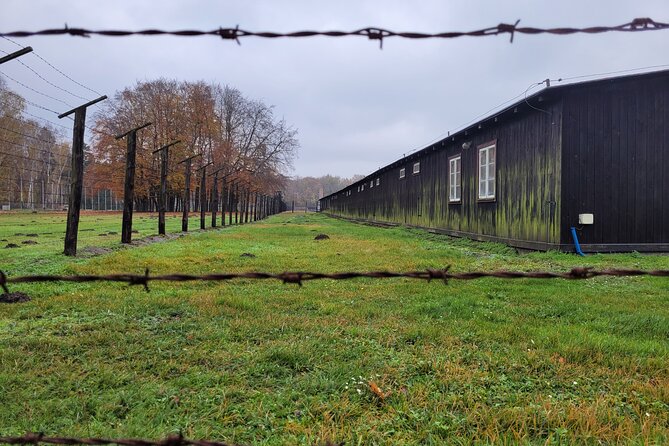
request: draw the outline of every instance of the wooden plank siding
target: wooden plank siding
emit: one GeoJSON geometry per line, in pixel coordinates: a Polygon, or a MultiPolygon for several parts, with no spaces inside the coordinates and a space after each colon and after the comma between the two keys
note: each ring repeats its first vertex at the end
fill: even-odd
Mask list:
{"type": "Polygon", "coordinates": [[[452,140],[448,138],[391,165],[338,193],[327,197],[322,201],[321,208],[324,212],[343,217],[416,226],[483,240],[497,240],[516,246],[543,249],[560,242],[560,208],[551,203],[559,202],[560,181],[561,105],[559,101],[540,103],[542,109],[538,110],[525,106],[517,113],[510,112],[496,123],[492,121],[480,129],[476,128],[452,140]],[[494,202],[478,201],[478,145],[496,139],[496,191],[494,202]],[[462,201],[458,204],[449,203],[448,158],[459,153],[462,157],[462,201]],[[370,188],[369,181],[378,177],[381,185],[370,188]],[[420,173],[412,174],[414,162],[420,162],[420,173]],[[405,178],[399,179],[399,172],[402,167],[406,169],[405,178]],[[463,148],[463,143],[470,143],[468,150],[463,148]],[[364,192],[357,189],[365,183],[364,192]],[[345,195],[347,190],[352,190],[350,196],[345,195]]]}
{"type": "Polygon", "coordinates": [[[580,243],[589,251],[660,251],[669,249],[669,92],[669,75],[667,71],[643,76],[633,76],[573,86],[563,92],[563,111],[562,228],[561,244],[571,244],[571,236],[567,228],[578,225],[578,213],[594,213],[594,224],[581,227],[579,234],[580,243]]]}
{"type": "Polygon", "coordinates": [[[570,227],[578,227],[582,250],[591,252],[642,251],[669,251],[669,70],[665,70],[548,88],[433,145],[381,169],[374,177],[382,178],[380,186],[357,193],[355,183],[349,196],[341,191],[324,198],[321,203],[323,211],[342,217],[410,225],[474,239],[499,241],[522,248],[574,250],[570,227]],[[496,196],[493,202],[478,201],[477,146],[496,139],[496,196]],[[462,154],[462,203],[448,203],[448,158],[462,154]],[[580,213],[594,213],[594,224],[579,227],[578,219],[580,213]],[[417,176],[411,173],[415,161],[421,161],[421,171],[417,176]],[[399,180],[399,170],[406,168],[406,178],[399,180]],[[469,149],[462,149],[465,142],[470,144],[469,149]]]}

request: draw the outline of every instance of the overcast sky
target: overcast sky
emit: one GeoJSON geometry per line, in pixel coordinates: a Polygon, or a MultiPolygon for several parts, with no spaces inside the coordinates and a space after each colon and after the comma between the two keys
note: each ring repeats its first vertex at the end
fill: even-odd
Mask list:
{"type": "MultiPolygon", "coordinates": [[[[508,36],[413,41],[396,38],[386,39],[383,47],[364,38],[242,39],[240,45],[213,37],[178,38],[174,37],[77,38],[65,36],[16,39],[83,84],[109,95],[139,81],[163,77],[181,80],[206,80],[234,86],[248,96],[275,106],[276,113],[299,130],[300,150],[293,175],[306,176],[367,174],[459,127],[495,106],[524,92],[531,84],[547,78],[559,78],[669,64],[669,31],[570,36],[516,35],[512,45],[508,36]]],[[[0,0],[0,32],[68,26],[96,29],[211,29],[237,26],[253,31],[350,30],[371,26],[400,31],[467,31],[521,20],[520,25],[543,27],[566,26],[618,25],[637,17],[651,17],[657,21],[669,22],[668,0],[541,1],[537,0],[377,1],[300,1],[116,0],[112,1],[60,0],[0,0]]],[[[49,85],[15,61],[3,65],[1,71],[34,88],[70,102],[77,100],[49,85]]],[[[21,59],[53,83],[88,98],[95,95],[65,79],[34,56],[26,55],[21,59]]],[[[64,106],[8,81],[8,85],[30,100],[63,112],[64,106]]],[[[0,38],[0,51],[16,51],[16,45],[0,38]]],[[[52,117],[32,107],[31,113],[52,117]]]]}

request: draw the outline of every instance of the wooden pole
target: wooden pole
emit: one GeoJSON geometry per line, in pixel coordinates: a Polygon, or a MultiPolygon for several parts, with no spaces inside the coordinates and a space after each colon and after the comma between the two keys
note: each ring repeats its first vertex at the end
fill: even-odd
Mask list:
{"type": "Polygon", "coordinates": [[[211,226],[215,228],[217,225],[217,220],[216,222],[217,217],[218,203],[218,170],[214,174],[212,190],[212,222],[211,226]]]}
{"type": "Polygon", "coordinates": [[[251,190],[247,186],[246,191],[246,205],[244,206],[245,210],[244,217],[244,223],[248,223],[249,221],[249,213],[251,210],[251,190]]]}
{"type": "Polygon", "coordinates": [[[229,220],[229,224],[231,227],[233,217],[234,201],[235,197],[234,196],[234,180],[230,185],[229,189],[230,207],[229,220]]]}
{"type": "Polygon", "coordinates": [[[190,209],[190,201],[191,199],[190,194],[191,172],[192,163],[192,159],[201,155],[197,154],[187,158],[179,162],[179,164],[184,163],[185,165],[185,188],[183,202],[182,229],[183,233],[188,231],[188,224],[190,209]]]}
{"type": "Polygon", "coordinates": [[[182,231],[187,233],[188,229],[189,216],[190,208],[190,186],[191,168],[192,160],[188,159],[185,164],[185,186],[183,207],[182,224],[182,231]]]}
{"type": "Polygon", "coordinates": [[[239,185],[238,181],[235,185],[235,224],[238,225],[239,223],[239,185]]]}
{"type": "Polygon", "coordinates": [[[221,182],[221,204],[222,208],[221,211],[222,214],[221,225],[224,226],[226,225],[226,215],[228,195],[226,184],[226,180],[225,176],[224,176],[221,182]]]}
{"type": "Polygon", "coordinates": [[[166,209],[167,179],[169,155],[169,147],[170,147],[181,142],[179,139],[154,151],[152,153],[161,152],[161,179],[160,190],[158,200],[158,211],[159,213],[158,230],[159,235],[165,235],[165,215],[166,209]]]}
{"type": "Polygon", "coordinates": [[[124,201],[122,221],[122,231],[121,242],[126,244],[131,243],[132,231],[132,220],[134,200],[134,180],[136,165],[136,139],[137,131],[150,125],[153,123],[147,123],[139,127],[133,129],[121,135],[116,136],[117,141],[127,135],[127,147],[126,166],[124,192],[124,201]]]}
{"type": "Polygon", "coordinates": [[[198,169],[202,171],[201,175],[200,190],[200,197],[199,201],[200,207],[200,229],[204,230],[206,226],[205,216],[206,210],[206,167],[212,164],[210,161],[209,163],[205,164],[198,169]]]}
{"type": "Polygon", "coordinates": [[[158,231],[159,235],[165,235],[166,232],[165,229],[166,194],[167,190],[167,175],[169,154],[169,150],[170,149],[166,148],[161,151],[161,179],[159,201],[159,212],[158,231]]]}
{"type": "Polygon", "coordinates": [[[68,256],[76,256],[77,242],[83,180],[84,155],[83,150],[85,125],[86,107],[75,111],[75,119],[73,133],[73,140],[71,164],[71,182],[65,240],[64,254],[68,256]]]}
{"type": "Polygon", "coordinates": [[[80,106],[58,116],[59,120],[74,112],[75,115],[74,122],[71,167],[71,180],[67,222],[64,247],[64,254],[68,256],[76,256],[78,229],[82,196],[84,157],[84,138],[86,111],[87,107],[108,98],[105,95],[95,100],[80,106]]]}

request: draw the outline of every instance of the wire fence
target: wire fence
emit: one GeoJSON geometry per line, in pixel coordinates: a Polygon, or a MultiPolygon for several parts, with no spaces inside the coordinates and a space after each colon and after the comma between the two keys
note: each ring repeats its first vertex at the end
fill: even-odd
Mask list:
{"type": "Polygon", "coordinates": [[[186,37],[213,36],[228,40],[233,40],[240,44],[240,38],[249,37],[267,38],[271,39],[280,38],[303,38],[319,36],[324,37],[345,37],[349,36],[362,37],[378,41],[382,44],[384,39],[394,37],[409,39],[449,39],[463,37],[484,37],[500,35],[509,35],[512,43],[515,34],[535,35],[540,34],[562,35],[583,34],[597,34],[609,32],[631,32],[665,30],[669,28],[669,23],[658,22],[650,18],[636,18],[629,22],[612,26],[568,27],[544,28],[519,26],[520,20],[512,24],[504,23],[489,27],[471,31],[454,31],[435,33],[416,32],[412,31],[399,32],[381,28],[368,27],[352,31],[333,30],[329,31],[306,30],[290,32],[279,32],[253,31],[241,29],[237,26],[233,28],[221,28],[210,30],[183,30],[173,31],[157,29],[147,29],[134,31],[128,30],[94,30],[85,28],[69,27],[45,29],[37,31],[15,31],[0,33],[0,37],[20,37],[65,35],[81,37],[90,37],[94,35],[110,37],[141,36],[168,36],[186,37]]]}
{"type": "Polygon", "coordinates": [[[639,276],[669,277],[669,270],[612,269],[596,270],[590,267],[577,267],[565,272],[535,271],[524,272],[503,270],[491,271],[450,272],[450,266],[440,270],[431,269],[403,272],[381,271],[325,273],[299,271],[278,273],[260,272],[228,273],[218,273],[199,275],[176,273],[160,275],[150,275],[149,269],[145,269],[144,275],[131,273],[100,275],[34,275],[10,277],[0,270],[0,285],[5,293],[9,294],[8,284],[55,282],[119,282],[131,285],[141,285],[149,292],[149,282],[224,282],[236,279],[260,280],[277,279],[285,284],[296,284],[301,286],[306,281],[329,279],[330,280],[346,280],[362,278],[379,279],[404,278],[431,281],[435,279],[440,280],[447,284],[449,280],[472,280],[484,278],[513,279],[556,279],[581,280],[604,276],[624,277],[639,276]]]}

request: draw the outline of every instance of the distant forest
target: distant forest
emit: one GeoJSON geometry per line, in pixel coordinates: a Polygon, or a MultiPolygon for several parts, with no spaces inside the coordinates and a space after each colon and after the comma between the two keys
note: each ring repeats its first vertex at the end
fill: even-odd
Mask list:
{"type": "Polygon", "coordinates": [[[345,178],[329,175],[318,177],[296,177],[288,181],[285,190],[284,199],[289,206],[294,199],[296,206],[303,207],[305,202],[309,202],[309,206],[314,206],[320,197],[333,193],[363,178],[363,175],[355,175],[350,178],[345,178]]]}

